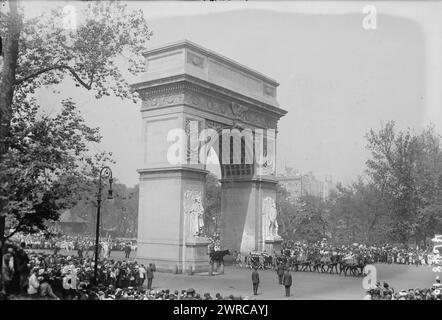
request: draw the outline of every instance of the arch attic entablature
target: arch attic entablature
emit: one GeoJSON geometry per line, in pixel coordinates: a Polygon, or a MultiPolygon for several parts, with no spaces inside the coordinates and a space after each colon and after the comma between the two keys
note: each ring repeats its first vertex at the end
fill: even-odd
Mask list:
{"type": "Polygon", "coordinates": [[[197,109],[207,115],[207,119],[220,121],[224,120],[228,126],[239,121],[248,127],[271,128],[276,129],[279,118],[288,113],[279,107],[277,100],[277,88],[279,84],[274,80],[236,62],[186,40],[179,42],[146,51],[143,55],[146,57],[147,73],[140,77],[131,87],[140,94],[142,101],[141,111],[179,106],[197,109]]]}

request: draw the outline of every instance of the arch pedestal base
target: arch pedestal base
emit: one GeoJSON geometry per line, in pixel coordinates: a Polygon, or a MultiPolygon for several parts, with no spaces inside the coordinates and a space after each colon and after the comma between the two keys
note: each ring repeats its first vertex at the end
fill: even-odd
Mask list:
{"type": "Polygon", "coordinates": [[[282,238],[278,237],[276,237],[272,239],[266,239],[265,242],[265,249],[268,253],[273,254],[274,252],[278,255],[282,254],[281,253],[282,245],[282,238]]]}
{"type": "Polygon", "coordinates": [[[186,211],[183,203],[186,193],[190,190],[204,197],[204,184],[207,171],[199,169],[182,167],[170,167],[153,169],[139,170],[140,176],[138,238],[137,261],[144,264],[155,263],[157,271],[176,273],[196,273],[209,271],[208,239],[201,237],[192,237],[186,234],[186,211]]]}

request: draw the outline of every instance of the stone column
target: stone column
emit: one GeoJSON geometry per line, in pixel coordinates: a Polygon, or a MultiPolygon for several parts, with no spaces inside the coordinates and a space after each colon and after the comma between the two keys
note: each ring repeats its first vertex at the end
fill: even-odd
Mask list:
{"type": "Polygon", "coordinates": [[[264,251],[266,247],[263,229],[263,223],[262,200],[267,196],[276,197],[276,187],[277,181],[272,179],[250,178],[248,179],[222,180],[221,221],[221,236],[222,248],[232,251],[236,250],[242,253],[243,255],[255,250],[260,251],[264,251]]]}
{"type": "MultiPolygon", "coordinates": [[[[190,117],[180,106],[161,109],[142,108],[144,140],[144,154],[143,169],[138,170],[140,175],[139,194],[138,243],[137,260],[147,263],[154,262],[157,266],[159,271],[174,272],[176,268],[180,274],[192,267],[195,272],[208,271],[207,259],[207,239],[194,237],[187,232],[188,224],[186,220],[186,192],[191,192],[197,195],[203,204],[205,192],[205,177],[208,173],[201,164],[190,164],[187,158],[188,154],[188,141],[184,135],[180,136],[175,134],[170,135],[175,131],[185,133],[190,117]]],[[[194,115],[191,119],[195,119],[194,115]]]]}
{"type": "Polygon", "coordinates": [[[195,272],[201,272],[208,271],[207,239],[200,237],[191,237],[186,233],[184,201],[175,201],[179,199],[184,199],[186,190],[197,190],[204,196],[204,181],[207,171],[187,168],[176,167],[171,168],[139,170],[140,176],[140,187],[137,260],[146,263],[155,263],[159,272],[175,272],[175,268],[180,274],[192,267],[195,272]]]}

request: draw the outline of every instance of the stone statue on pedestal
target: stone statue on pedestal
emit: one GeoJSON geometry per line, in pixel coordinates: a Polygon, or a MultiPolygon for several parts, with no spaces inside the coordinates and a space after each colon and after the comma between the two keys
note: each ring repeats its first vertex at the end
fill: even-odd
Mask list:
{"type": "Polygon", "coordinates": [[[280,238],[278,234],[277,212],[275,200],[271,197],[267,197],[263,199],[264,224],[264,238],[267,239],[275,239],[280,238]]]}
{"type": "Polygon", "coordinates": [[[187,237],[192,238],[198,237],[204,226],[204,221],[203,217],[204,213],[204,209],[202,203],[201,191],[192,190],[188,190],[185,194],[185,202],[184,204],[185,210],[186,226],[185,224],[186,229],[187,237]]]}

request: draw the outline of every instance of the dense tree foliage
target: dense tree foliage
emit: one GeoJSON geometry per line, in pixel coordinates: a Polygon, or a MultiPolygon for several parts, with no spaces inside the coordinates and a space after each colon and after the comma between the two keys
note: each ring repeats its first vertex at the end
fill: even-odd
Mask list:
{"type": "Polygon", "coordinates": [[[396,132],[394,122],[389,122],[377,132],[371,130],[367,136],[368,146],[372,156],[367,162],[367,171],[372,182],[382,196],[382,200],[387,209],[385,213],[389,221],[388,228],[391,239],[403,243],[413,238],[418,243],[433,235],[437,231],[442,230],[442,209],[441,205],[442,195],[442,155],[440,135],[436,133],[433,127],[428,127],[419,134],[412,133],[410,129],[403,132],[396,132]]]}
{"type": "Polygon", "coordinates": [[[2,169],[0,203],[0,225],[6,219],[10,228],[31,231],[42,228],[44,219],[58,219],[57,209],[69,206],[70,190],[75,190],[75,183],[89,184],[88,177],[98,176],[99,164],[108,160],[105,155],[97,155],[96,159],[88,153],[88,143],[96,143],[100,140],[97,129],[88,128],[75,112],[75,102],[65,100],[61,114],[53,118],[46,116],[42,118],[37,117],[39,107],[34,100],[34,93],[39,88],[49,86],[55,90],[57,85],[67,78],[71,78],[75,85],[95,93],[97,99],[111,94],[124,99],[137,99],[136,93],[131,92],[117,64],[119,58],[127,62],[129,72],[136,74],[144,70],[142,51],[146,49],[148,41],[152,33],[148,27],[141,10],[129,12],[126,5],[117,1],[104,1],[90,2],[81,6],[82,10],[69,17],[61,6],[31,19],[25,19],[24,12],[26,5],[19,7],[18,1],[10,0],[6,11],[0,20],[0,35],[3,40],[4,63],[0,79],[0,161],[2,169]],[[72,25],[65,24],[71,18],[72,25]]]}
{"type": "MultiPolygon", "coordinates": [[[[101,206],[101,230],[102,236],[110,235],[114,237],[136,237],[137,233],[138,219],[138,195],[139,189],[138,185],[131,188],[117,181],[113,185],[113,200],[106,199],[103,195],[101,206]]],[[[93,235],[95,234],[97,203],[96,194],[98,187],[96,181],[91,181],[86,185],[81,186],[83,191],[78,202],[71,210],[72,213],[88,222],[86,233],[93,235]]],[[[108,186],[104,185],[104,190],[107,190],[108,186]]]]}
{"type": "Polygon", "coordinates": [[[338,184],[327,201],[312,197],[303,197],[292,201],[287,191],[280,185],[277,190],[277,203],[282,236],[291,239],[302,239],[312,241],[325,235],[336,243],[351,243],[355,242],[374,243],[396,243],[409,244],[413,242],[424,246],[427,239],[442,231],[442,161],[441,138],[431,126],[416,135],[410,130],[396,132],[394,122],[389,122],[378,131],[372,130],[367,134],[367,147],[372,155],[367,161],[367,175],[346,186],[338,184]]]}
{"type": "Polygon", "coordinates": [[[0,163],[0,199],[6,219],[7,237],[18,231],[23,231],[31,233],[46,229],[46,221],[57,220],[61,210],[72,206],[78,199],[81,186],[92,182],[96,177],[96,173],[100,164],[110,161],[109,155],[105,153],[99,154],[90,154],[89,149],[90,143],[98,143],[101,139],[97,128],[91,128],[87,126],[71,100],[62,101],[63,106],[61,112],[53,116],[46,114],[38,114],[38,106],[33,102],[14,105],[13,116],[11,123],[11,136],[6,140],[9,146],[8,151],[4,154],[0,163]]]}
{"type": "Polygon", "coordinates": [[[301,197],[298,199],[294,199],[283,185],[277,185],[277,193],[276,202],[278,213],[279,234],[286,239],[312,241],[312,242],[320,240],[327,236],[327,216],[329,212],[326,206],[326,202],[318,197],[306,195],[301,197]]]}

